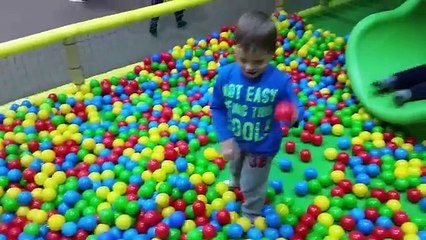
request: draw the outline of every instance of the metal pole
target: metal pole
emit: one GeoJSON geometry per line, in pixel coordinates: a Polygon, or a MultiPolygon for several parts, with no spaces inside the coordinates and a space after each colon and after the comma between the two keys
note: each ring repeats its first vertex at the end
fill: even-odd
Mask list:
{"type": "Polygon", "coordinates": [[[69,78],[71,82],[77,85],[80,85],[84,83],[83,69],[82,68],[80,61],[79,53],[75,38],[71,37],[63,40],[63,45],[65,50],[65,54],[67,65],[67,70],[69,78]]]}

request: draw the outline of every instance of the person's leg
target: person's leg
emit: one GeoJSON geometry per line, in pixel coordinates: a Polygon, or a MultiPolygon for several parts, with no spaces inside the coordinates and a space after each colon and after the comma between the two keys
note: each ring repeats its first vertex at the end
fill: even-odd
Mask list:
{"type": "Polygon", "coordinates": [[[398,72],[383,81],[377,81],[372,84],[377,88],[379,92],[386,92],[394,90],[399,90],[408,89],[418,84],[426,81],[426,65],[420,65],[415,67],[398,72]]]}
{"type": "Polygon", "coordinates": [[[426,78],[425,81],[418,84],[408,89],[404,89],[396,91],[394,94],[394,98],[395,104],[399,105],[400,106],[407,102],[413,101],[424,100],[426,99],[426,78]]]}
{"type": "MultiPolygon", "coordinates": [[[[156,18],[152,18],[150,24],[150,30],[149,30],[152,35],[156,36],[157,34],[157,29],[159,18],[160,17],[154,17],[156,18]]],[[[163,3],[163,0],[151,0],[151,5],[154,5],[158,4],[163,3]]]]}
{"type": "Polygon", "coordinates": [[[184,10],[179,11],[175,12],[175,16],[178,29],[179,28],[181,28],[187,25],[187,22],[183,20],[184,12],[184,10]]]}
{"type": "Polygon", "coordinates": [[[267,183],[272,161],[272,157],[247,154],[244,159],[243,165],[241,173],[240,186],[242,192],[245,200],[242,206],[242,214],[247,217],[253,221],[256,217],[261,216],[262,209],[264,205],[266,194],[267,183]]]}
{"type": "Polygon", "coordinates": [[[243,163],[245,156],[245,155],[242,151],[239,158],[229,161],[230,167],[231,179],[230,179],[224,182],[228,185],[230,191],[240,187],[241,171],[242,171],[243,163]]]}

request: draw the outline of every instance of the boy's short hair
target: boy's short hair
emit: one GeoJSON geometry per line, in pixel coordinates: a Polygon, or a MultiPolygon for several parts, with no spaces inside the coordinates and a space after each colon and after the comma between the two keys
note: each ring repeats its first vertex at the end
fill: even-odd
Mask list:
{"type": "Polygon", "coordinates": [[[261,11],[255,10],[244,13],[239,19],[235,31],[235,43],[239,45],[243,50],[247,51],[260,50],[264,50],[271,53],[275,52],[276,47],[276,43],[277,31],[276,26],[269,15],[261,11]]]}

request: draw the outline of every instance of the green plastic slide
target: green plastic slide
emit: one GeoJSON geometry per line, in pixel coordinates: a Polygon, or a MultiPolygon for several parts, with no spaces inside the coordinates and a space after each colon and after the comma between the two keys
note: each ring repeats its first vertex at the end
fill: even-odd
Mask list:
{"type": "Polygon", "coordinates": [[[392,124],[402,126],[424,124],[426,123],[426,101],[418,101],[407,103],[400,107],[393,104],[392,94],[381,95],[377,95],[371,85],[372,82],[384,79],[394,73],[409,68],[422,64],[426,64],[426,0],[408,0],[395,9],[370,15],[358,23],[352,31],[349,38],[346,51],[347,65],[348,74],[350,78],[353,91],[360,101],[371,114],[381,120],[392,124]]]}

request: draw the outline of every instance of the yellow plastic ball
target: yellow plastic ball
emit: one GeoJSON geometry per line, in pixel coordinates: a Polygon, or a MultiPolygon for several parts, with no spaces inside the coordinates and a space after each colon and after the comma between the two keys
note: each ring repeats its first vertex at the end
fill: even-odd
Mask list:
{"type": "Polygon", "coordinates": [[[208,160],[211,160],[215,158],[219,155],[215,149],[211,147],[209,147],[205,149],[203,153],[204,157],[208,160]]]}
{"type": "Polygon", "coordinates": [[[324,156],[327,160],[331,161],[336,160],[338,153],[338,151],[334,148],[326,148],[324,151],[324,156]]]}
{"type": "Polygon", "coordinates": [[[202,179],[205,184],[210,185],[214,183],[216,179],[215,175],[211,172],[206,172],[202,174],[202,179]]]}
{"type": "Polygon", "coordinates": [[[42,186],[47,179],[48,179],[48,175],[42,172],[37,173],[34,177],[34,180],[37,185],[42,186]]]}
{"type": "Polygon", "coordinates": [[[320,214],[317,218],[318,222],[326,226],[326,227],[330,227],[334,222],[334,220],[330,213],[324,213],[324,212],[320,214]]]}
{"type": "Polygon", "coordinates": [[[314,205],[318,206],[322,211],[326,211],[330,206],[330,202],[328,198],[326,196],[320,195],[318,196],[316,196],[313,201],[314,205]]]}
{"type": "Polygon", "coordinates": [[[124,194],[127,190],[127,185],[125,183],[121,182],[116,182],[113,186],[113,191],[116,192],[121,195],[124,194]]]}
{"type": "Polygon", "coordinates": [[[44,201],[50,201],[48,202],[55,200],[57,195],[56,190],[54,189],[48,188],[46,188],[42,190],[43,198],[44,201]]]}
{"type": "Polygon", "coordinates": [[[262,231],[266,229],[267,227],[266,221],[264,217],[257,217],[254,221],[254,226],[260,230],[262,231]]]}
{"type": "Polygon", "coordinates": [[[106,199],[108,195],[110,192],[109,188],[105,186],[102,186],[96,189],[96,196],[102,198],[102,199],[106,199]]]}
{"type": "Polygon", "coordinates": [[[353,185],[352,190],[354,194],[358,197],[366,197],[368,194],[368,190],[369,190],[367,186],[365,184],[359,183],[357,183],[353,185]]]}
{"type": "Polygon", "coordinates": [[[169,206],[164,208],[163,208],[161,212],[163,217],[166,218],[170,216],[175,210],[173,207],[169,206]]]}
{"type": "Polygon", "coordinates": [[[118,216],[115,221],[116,226],[121,230],[125,230],[129,229],[132,223],[132,220],[130,216],[126,214],[124,214],[119,216],[118,216]]]}
{"type": "Polygon", "coordinates": [[[49,149],[48,150],[44,150],[41,152],[41,156],[40,157],[42,161],[47,162],[53,162],[55,159],[56,155],[54,151],[49,149]]]}
{"type": "Polygon", "coordinates": [[[161,169],[167,174],[169,174],[175,172],[176,168],[173,162],[174,161],[166,160],[164,161],[163,161],[161,165],[161,169]]]}
{"type": "Polygon", "coordinates": [[[192,230],[196,228],[196,225],[194,221],[192,220],[185,220],[185,221],[182,227],[182,231],[183,233],[187,233],[192,230]]]}
{"type": "Polygon", "coordinates": [[[153,176],[154,179],[158,182],[163,182],[165,181],[167,176],[165,172],[161,169],[158,169],[154,171],[152,176],[153,176]]]}
{"type": "Polygon", "coordinates": [[[225,206],[225,202],[224,200],[220,198],[217,198],[213,200],[211,204],[212,208],[216,210],[221,209],[225,206]]]}
{"type": "Polygon", "coordinates": [[[228,187],[224,182],[220,182],[215,185],[215,189],[218,194],[223,195],[227,190],[228,192],[228,187]]]}
{"type": "Polygon", "coordinates": [[[55,171],[55,164],[49,162],[44,164],[43,163],[41,170],[44,173],[49,176],[51,176],[55,171]]]}
{"type": "Polygon", "coordinates": [[[424,183],[419,185],[418,184],[417,188],[421,193],[423,197],[426,197],[426,184],[424,183]]]}
{"type": "Polygon", "coordinates": [[[192,184],[194,185],[198,185],[202,183],[203,181],[202,176],[199,174],[192,174],[189,179],[192,184]]]}
{"type": "Polygon", "coordinates": [[[403,240],[423,240],[416,234],[406,234],[405,236],[404,234],[403,240]]]}
{"type": "Polygon", "coordinates": [[[236,199],[236,196],[234,192],[230,191],[226,191],[222,196],[222,198],[225,202],[226,203],[233,201],[237,200],[236,199]]]}
{"type": "Polygon", "coordinates": [[[98,224],[95,229],[94,232],[96,234],[100,234],[105,232],[109,230],[110,229],[109,225],[105,224],[98,224]]]}
{"type": "Polygon", "coordinates": [[[337,125],[333,125],[332,128],[332,134],[336,136],[341,136],[343,134],[344,130],[344,126],[340,124],[335,124],[337,125]]]}
{"type": "Polygon", "coordinates": [[[245,217],[243,217],[239,218],[236,222],[238,224],[242,227],[245,232],[249,230],[251,226],[251,222],[250,219],[249,219],[245,217]]]}
{"type": "Polygon", "coordinates": [[[33,218],[33,222],[41,224],[46,222],[48,217],[48,216],[47,212],[46,212],[42,210],[36,210],[38,211],[34,214],[33,218]]]}
{"type": "Polygon", "coordinates": [[[335,170],[333,171],[332,171],[330,175],[332,180],[334,183],[338,183],[344,179],[345,177],[345,173],[343,171],[339,170],[335,170]]]}
{"type": "Polygon", "coordinates": [[[287,205],[282,203],[278,204],[277,204],[275,208],[276,212],[281,216],[285,216],[289,214],[289,209],[287,205]]]}
{"type": "Polygon", "coordinates": [[[341,226],[337,225],[334,225],[330,226],[330,227],[328,232],[331,237],[334,237],[338,239],[342,238],[345,233],[345,231],[341,226]]]}
{"type": "Polygon", "coordinates": [[[396,167],[394,171],[394,174],[396,178],[405,178],[409,176],[408,172],[408,168],[402,167],[396,167]]]}
{"type": "Polygon", "coordinates": [[[50,216],[47,222],[48,227],[53,231],[57,231],[61,229],[62,225],[66,222],[65,217],[59,214],[55,214],[51,216],[50,216]]]}
{"type": "Polygon", "coordinates": [[[155,202],[156,200],[157,205],[162,208],[164,208],[168,206],[169,204],[170,199],[169,195],[168,195],[165,193],[159,193],[156,197],[155,202]]]}
{"type": "Polygon", "coordinates": [[[401,225],[401,227],[402,231],[406,234],[415,234],[418,232],[418,228],[417,225],[411,222],[406,222],[401,225]]]}

